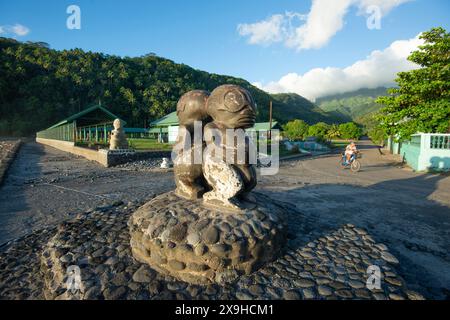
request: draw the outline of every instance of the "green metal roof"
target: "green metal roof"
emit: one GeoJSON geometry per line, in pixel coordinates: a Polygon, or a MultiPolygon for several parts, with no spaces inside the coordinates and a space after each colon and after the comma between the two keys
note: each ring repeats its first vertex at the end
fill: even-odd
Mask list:
{"type": "MultiPolygon", "coordinates": [[[[118,117],[105,108],[98,104],[90,107],[65,119],[48,128],[49,129],[50,129],[61,126],[61,125],[72,122],[77,119],[98,109],[102,111],[114,120],[118,118],[118,117]]],[[[127,123],[123,119],[119,119],[125,124],[127,123]]]]}
{"type": "MultiPolygon", "coordinates": [[[[154,127],[162,127],[175,126],[179,125],[178,119],[177,115],[175,111],[159,119],[152,122],[150,123],[154,127]]],[[[270,126],[270,122],[258,122],[260,123],[255,123],[255,125],[251,128],[250,128],[246,130],[255,131],[268,131],[270,126]]],[[[272,129],[276,128],[278,125],[277,121],[273,119],[272,124],[272,129]]],[[[160,132],[158,131],[149,131],[152,132],[160,132]]],[[[156,128],[153,128],[150,130],[154,129],[158,129],[156,128]]]]}
{"type": "Polygon", "coordinates": [[[126,127],[128,128],[124,128],[125,133],[146,133],[150,130],[149,129],[143,128],[130,128],[126,127]]]}
{"type": "Polygon", "coordinates": [[[152,126],[161,127],[165,127],[173,125],[178,125],[178,119],[176,111],[173,112],[159,119],[152,122],[151,123],[152,126]]]}
{"type": "Polygon", "coordinates": [[[278,125],[277,121],[272,120],[272,127],[270,128],[270,122],[263,122],[255,123],[255,125],[247,130],[248,131],[268,131],[271,129],[274,129],[278,125]]]}
{"type": "Polygon", "coordinates": [[[150,133],[168,133],[168,128],[166,127],[153,127],[155,128],[151,128],[147,131],[150,133]]]}

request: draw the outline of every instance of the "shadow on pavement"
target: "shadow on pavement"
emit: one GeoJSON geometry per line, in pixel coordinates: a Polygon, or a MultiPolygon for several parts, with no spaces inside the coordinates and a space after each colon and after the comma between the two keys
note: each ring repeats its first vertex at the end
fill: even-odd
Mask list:
{"type": "Polygon", "coordinates": [[[21,147],[14,161],[11,165],[4,182],[0,189],[0,245],[12,238],[17,234],[18,230],[31,226],[31,221],[34,217],[27,215],[22,214],[31,208],[32,204],[28,203],[26,195],[26,187],[32,186],[31,181],[42,173],[39,164],[40,160],[45,154],[43,147],[39,145],[24,143],[21,147]]]}
{"type": "Polygon", "coordinates": [[[297,234],[290,235],[297,239],[297,249],[316,239],[324,236],[346,224],[352,224],[357,227],[366,229],[377,242],[385,243],[389,249],[400,261],[399,269],[408,286],[433,299],[450,299],[450,251],[450,234],[448,230],[450,223],[450,208],[427,198],[437,189],[438,182],[446,176],[440,175],[421,175],[410,178],[385,181],[367,187],[342,184],[323,184],[319,186],[308,186],[282,191],[260,190],[272,198],[289,204],[291,210],[296,211],[299,216],[288,221],[288,225],[296,225],[297,234]]]}

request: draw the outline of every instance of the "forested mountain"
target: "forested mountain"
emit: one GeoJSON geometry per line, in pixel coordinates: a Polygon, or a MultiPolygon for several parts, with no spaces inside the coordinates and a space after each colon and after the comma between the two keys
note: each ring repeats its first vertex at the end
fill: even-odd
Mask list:
{"type": "Polygon", "coordinates": [[[318,122],[335,123],[350,121],[351,119],[344,115],[334,111],[326,112],[310,101],[300,95],[293,93],[282,93],[278,94],[272,94],[274,110],[282,110],[288,114],[298,114],[302,116],[292,117],[288,120],[297,119],[301,119],[309,124],[313,124],[318,122]]]}
{"type": "Polygon", "coordinates": [[[387,88],[381,87],[375,89],[362,89],[355,91],[342,94],[332,95],[317,99],[316,102],[320,109],[326,112],[332,112],[352,120],[356,120],[370,114],[378,111],[382,106],[374,102],[380,96],[386,95],[387,88]]]}
{"type": "Polygon", "coordinates": [[[80,49],[58,51],[49,48],[47,44],[42,42],[32,43],[22,43],[12,39],[0,38],[0,135],[28,135],[43,129],[68,116],[80,111],[89,105],[99,101],[117,115],[127,121],[128,126],[139,127],[146,127],[150,121],[175,110],[177,101],[182,94],[193,89],[211,90],[222,84],[228,83],[241,85],[251,91],[258,105],[258,121],[268,121],[269,101],[273,100],[273,117],[282,123],[297,118],[312,123],[319,121],[333,122],[338,119],[323,112],[306,99],[292,94],[271,95],[253,86],[243,79],[209,73],[192,68],[152,54],[134,58],[113,56],[92,52],[86,52],[80,49]]]}

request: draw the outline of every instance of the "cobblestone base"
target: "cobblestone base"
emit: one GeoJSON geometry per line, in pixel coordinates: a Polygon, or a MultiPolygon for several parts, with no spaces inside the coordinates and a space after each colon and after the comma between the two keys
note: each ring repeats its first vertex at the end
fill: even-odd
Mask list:
{"type": "Polygon", "coordinates": [[[286,226],[283,220],[284,213],[281,207],[274,204],[268,197],[261,195],[255,197],[256,208],[237,213],[225,212],[204,207],[201,200],[193,201],[183,199],[172,191],[161,195],[150,201],[135,212],[129,221],[132,252],[135,258],[161,272],[191,283],[203,284],[214,283],[224,284],[234,280],[243,274],[250,274],[279,255],[286,239],[286,226]]]}
{"type": "Polygon", "coordinates": [[[9,242],[0,248],[0,299],[13,299],[17,300],[30,299],[44,299],[44,287],[43,276],[40,269],[40,257],[43,247],[51,236],[56,232],[56,228],[51,228],[38,231],[34,233],[14,241],[9,242]]]}
{"type": "Polygon", "coordinates": [[[364,230],[351,225],[344,225],[334,230],[319,230],[316,222],[290,207],[287,218],[289,230],[287,246],[282,256],[251,274],[241,276],[235,282],[223,285],[214,284],[204,285],[190,284],[157,272],[146,264],[137,261],[131,256],[130,240],[127,222],[138,206],[121,205],[88,212],[60,225],[57,229],[42,230],[0,248],[0,295],[2,299],[38,299],[44,297],[48,299],[424,299],[420,294],[409,290],[401,276],[396,271],[398,262],[385,245],[378,243],[364,230]],[[66,290],[66,270],[69,265],[80,266],[82,285],[80,292],[73,294],[66,290]],[[367,268],[372,265],[380,266],[381,273],[381,289],[370,290],[366,288],[367,268]]]}

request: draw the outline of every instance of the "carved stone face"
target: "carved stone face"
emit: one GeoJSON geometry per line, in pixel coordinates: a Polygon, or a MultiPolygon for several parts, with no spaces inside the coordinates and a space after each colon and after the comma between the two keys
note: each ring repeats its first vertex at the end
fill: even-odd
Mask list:
{"type": "Polygon", "coordinates": [[[179,120],[179,124],[187,127],[193,125],[195,121],[203,121],[205,124],[209,118],[209,116],[206,111],[206,102],[210,94],[206,91],[202,90],[193,90],[184,94],[179,100],[177,104],[177,115],[179,120]]]}
{"type": "Polygon", "coordinates": [[[118,129],[122,128],[122,124],[120,120],[121,119],[115,119],[113,123],[114,129],[118,130],[118,129]]]}
{"type": "Polygon", "coordinates": [[[228,128],[241,128],[243,129],[252,127],[255,123],[256,117],[256,105],[250,93],[245,89],[236,85],[222,85],[213,90],[207,102],[207,111],[214,121],[222,124],[228,128]]]}

